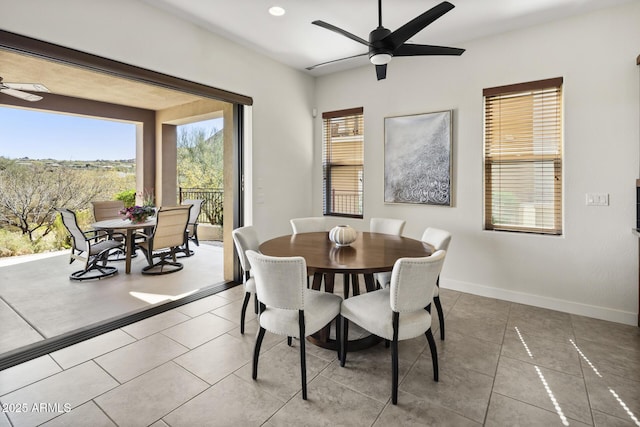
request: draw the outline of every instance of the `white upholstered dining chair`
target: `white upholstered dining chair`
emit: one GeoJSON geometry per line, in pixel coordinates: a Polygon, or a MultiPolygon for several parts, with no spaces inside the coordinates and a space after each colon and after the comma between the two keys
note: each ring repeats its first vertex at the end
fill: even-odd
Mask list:
{"type": "MultiPolygon", "coordinates": [[[[275,257],[263,255],[253,250],[248,250],[246,254],[251,266],[255,279],[257,295],[259,299],[259,330],[254,348],[252,378],[257,380],[258,364],[261,344],[266,331],[280,335],[299,339],[300,351],[302,395],[303,400],[307,400],[306,367],[305,338],[321,329],[336,319],[336,330],[339,336],[340,323],[339,318],[342,299],[334,294],[308,289],[306,285],[306,264],[303,257],[275,257]]],[[[338,357],[340,354],[340,347],[338,343],[338,357]]]]}
{"type": "MultiPolygon", "coordinates": [[[[293,234],[307,233],[314,232],[320,232],[327,231],[327,223],[325,217],[306,217],[302,218],[296,218],[290,219],[290,223],[292,228],[293,234]]],[[[313,275],[307,275],[307,287],[309,287],[311,282],[313,279],[313,275]]]]}
{"type": "MultiPolygon", "coordinates": [[[[370,232],[401,236],[406,222],[400,219],[386,218],[371,218],[370,223],[370,232]]],[[[391,279],[391,272],[383,272],[381,273],[375,273],[374,278],[381,288],[387,287],[391,279]]]]}
{"type": "Polygon", "coordinates": [[[342,302],[341,313],[343,324],[341,328],[341,366],[345,366],[348,349],[348,338],[349,322],[353,322],[375,335],[391,341],[392,353],[392,403],[397,405],[398,375],[398,341],[414,338],[424,333],[428,341],[432,357],[434,381],[438,381],[437,351],[431,330],[431,315],[426,309],[432,302],[434,288],[447,251],[438,251],[428,257],[414,258],[399,258],[394,265],[389,287],[346,299],[342,302]]]}
{"type": "MultiPolygon", "coordinates": [[[[435,248],[433,250],[443,250],[447,251],[451,240],[451,234],[447,231],[436,228],[430,227],[425,230],[422,236],[421,240],[435,248]]],[[[434,304],[438,314],[440,334],[441,340],[444,340],[445,336],[444,316],[439,294],[439,276],[438,276],[435,289],[434,290],[434,304]]]]}
{"type": "Polygon", "coordinates": [[[305,217],[303,218],[296,218],[289,220],[294,234],[314,232],[318,232],[327,231],[327,225],[325,217],[305,217]]]}
{"type": "Polygon", "coordinates": [[[246,311],[251,295],[254,294],[255,308],[256,314],[258,310],[258,300],[256,294],[255,280],[251,272],[251,265],[246,255],[247,250],[259,251],[258,250],[260,244],[256,230],[253,226],[244,226],[236,229],[232,231],[232,236],[235,244],[235,248],[243,271],[243,286],[245,294],[241,311],[240,332],[244,335],[246,311]]]}

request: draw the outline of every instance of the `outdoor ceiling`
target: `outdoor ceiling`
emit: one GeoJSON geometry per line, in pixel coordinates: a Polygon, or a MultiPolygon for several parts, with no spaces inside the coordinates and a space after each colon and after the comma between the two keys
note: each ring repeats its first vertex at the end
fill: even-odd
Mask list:
{"type": "MultiPolygon", "coordinates": [[[[204,98],[183,92],[177,91],[114,76],[60,63],[0,49],[0,75],[5,82],[42,83],[54,94],[104,102],[157,111],[193,102],[204,98]]],[[[0,95],[0,104],[2,98],[9,95],[0,95]]],[[[37,103],[33,103],[33,107],[37,109],[37,103]]]]}
{"type": "MultiPolygon", "coordinates": [[[[315,20],[322,20],[366,39],[378,23],[378,2],[374,0],[245,0],[238,1],[220,0],[143,0],[148,4],[160,8],[190,21],[206,29],[257,51],[282,63],[316,76],[365,65],[369,62],[366,56],[306,71],[305,67],[367,52],[366,47],[345,37],[311,24],[315,20]],[[270,6],[281,6],[287,11],[283,16],[277,17],[268,14],[270,6]]],[[[456,7],[410,39],[412,43],[438,45],[465,48],[468,41],[509,31],[638,0],[450,0],[456,7]]],[[[382,0],[383,26],[392,31],[441,2],[441,0],[382,0]]],[[[421,61],[421,58],[397,58],[406,61],[421,61]]]]}

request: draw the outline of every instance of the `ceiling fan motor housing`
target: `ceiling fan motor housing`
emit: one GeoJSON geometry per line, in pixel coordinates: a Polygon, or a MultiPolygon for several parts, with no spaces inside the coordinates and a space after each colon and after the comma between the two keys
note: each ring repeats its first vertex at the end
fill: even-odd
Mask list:
{"type": "Polygon", "coordinates": [[[384,39],[392,32],[388,29],[383,27],[378,27],[370,32],[369,39],[370,44],[369,53],[369,58],[381,54],[385,54],[393,56],[393,47],[390,41],[384,39]]]}

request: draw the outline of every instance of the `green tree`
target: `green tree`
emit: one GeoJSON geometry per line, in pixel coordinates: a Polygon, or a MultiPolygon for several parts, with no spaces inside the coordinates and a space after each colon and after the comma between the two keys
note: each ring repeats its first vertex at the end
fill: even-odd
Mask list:
{"type": "Polygon", "coordinates": [[[46,236],[52,229],[57,214],[55,208],[64,207],[74,210],[87,209],[91,200],[102,198],[113,191],[113,180],[104,178],[104,173],[96,170],[91,171],[60,167],[53,167],[35,163],[24,165],[13,162],[3,162],[3,169],[0,169],[0,225],[11,228],[16,227],[33,242],[42,237],[46,236]]]}
{"type": "Polygon", "coordinates": [[[189,128],[181,127],[178,131],[177,162],[178,186],[190,188],[223,188],[223,131],[215,129],[209,133],[203,128],[189,128]]]}

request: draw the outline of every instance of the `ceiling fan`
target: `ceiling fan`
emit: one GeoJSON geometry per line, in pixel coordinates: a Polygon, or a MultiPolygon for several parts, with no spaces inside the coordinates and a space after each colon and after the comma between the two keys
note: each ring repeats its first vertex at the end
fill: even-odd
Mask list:
{"type": "Polygon", "coordinates": [[[41,84],[37,83],[15,83],[3,82],[2,76],[0,78],[0,93],[2,93],[22,99],[28,101],[38,101],[44,98],[40,96],[22,91],[41,92],[50,92],[48,88],[41,84]]]}
{"type": "Polygon", "coordinates": [[[387,65],[394,56],[460,55],[466,50],[457,48],[427,45],[404,43],[417,33],[455,7],[455,6],[447,1],[440,3],[402,26],[393,32],[382,26],[382,0],[378,0],[378,14],[379,22],[378,27],[371,32],[367,41],[347,31],[320,20],[313,21],[312,24],[328,29],[369,47],[369,52],[322,63],[306,68],[309,70],[347,59],[368,55],[370,60],[376,67],[377,80],[381,80],[386,78],[387,65]]]}

